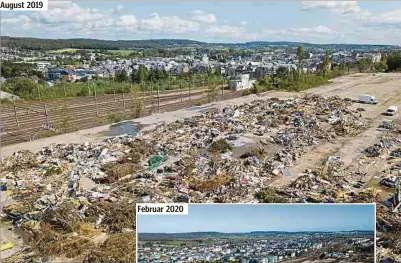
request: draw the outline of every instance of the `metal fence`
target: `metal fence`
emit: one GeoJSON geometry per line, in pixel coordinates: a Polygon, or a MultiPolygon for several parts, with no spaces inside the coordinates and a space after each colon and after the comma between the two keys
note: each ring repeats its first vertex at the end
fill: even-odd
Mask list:
{"type": "MultiPolygon", "coordinates": [[[[146,116],[158,112],[172,111],[208,102],[209,98],[207,89],[195,89],[177,90],[166,92],[160,92],[157,90],[150,92],[109,94],[89,96],[45,102],[33,102],[29,103],[13,101],[12,105],[2,105],[0,113],[1,145],[9,145],[29,141],[54,135],[69,132],[95,127],[103,124],[112,123],[124,119],[128,119],[138,117],[137,107],[140,101],[140,116],[146,116]]],[[[221,100],[235,98],[242,95],[241,91],[233,92],[222,87],[212,100],[221,100]]]]}

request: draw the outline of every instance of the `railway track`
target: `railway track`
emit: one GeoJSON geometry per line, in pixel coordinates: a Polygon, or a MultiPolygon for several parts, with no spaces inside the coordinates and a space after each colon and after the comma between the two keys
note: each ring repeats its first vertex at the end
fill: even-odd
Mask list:
{"type": "MultiPolygon", "coordinates": [[[[195,89],[189,94],[188,90],[184,91],[176,91],[160,93],[158,98],[156,93],[150,94],[140,94],[135,100],[131,94],[110,94],[94,97],[87,97],[65,100],[46,102],[22,103],[17,103],[9,107],[1,106],[0,119],[2,124],[1,139],[1,145],[9,145],[37,139],[57,134],[90,128],[113,122],[110,118],[113,115],[132,116],[135,102],[142,101],[144,107],[141,116],[147,116],[157,112],[167,112],[205,103],[207,98],[207,94],[204,89],[195,89]]],[[[243,92],[237,91],[237,92],[225,90],[223,95],[219,94],[216,100],[222,100],[234,98],[241,96],[243,92]]]]}

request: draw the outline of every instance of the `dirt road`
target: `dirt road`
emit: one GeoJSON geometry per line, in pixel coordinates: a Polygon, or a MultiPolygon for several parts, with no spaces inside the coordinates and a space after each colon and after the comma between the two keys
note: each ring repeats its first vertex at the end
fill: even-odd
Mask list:
{"type": "MultiPolygon", "coordinates": [[[[362,151],[373,144],[384,133],[377,130],[377,126],[381,120],[386,119],[398,120],[398,116],[390,117],[386,117],[381,114],[391,105],[399,105],[401,102],[401,74],[357,74],[355,75],[335,79],[332,84],[309,90],[305,92],[327,96],[338,96],[346,98],[357,99],[359,94],[367,94],[375,96],[379,102],[377,105],[355,104],[353,107],[366,109],[362,113],[361,118],[366,125],[364,132],[355,137],[350,137],[340,138],[333,142],[329,142],[317,145],[301,157],[294,166],[288,169],[292,176],[280,177],[272,182],[272,186],[283,186],[288,184],[292,181],[297,178],[299,174],[309,168],[313,168],[321,164],[323,158],[328,155],[336,155],[340,156],[345,166],[351,165],[358,161],[362,151]]],[[[379,169],[384,169],[372,163],[364,167],[365,172],[372,175],[379,169]]]]}

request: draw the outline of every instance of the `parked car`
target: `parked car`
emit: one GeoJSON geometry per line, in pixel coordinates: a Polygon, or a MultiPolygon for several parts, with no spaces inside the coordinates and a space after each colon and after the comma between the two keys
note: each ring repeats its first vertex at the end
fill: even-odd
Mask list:
{"type": "Polygon", "coordinates": [[[374,96],[370,95],[359,95],[359,101],[360,103],[371,104],[377,104],[378,102],[374,96]]]}
{"type": "Polygon", "coordinates": [[[391,116],[395,115],[398,111],[398,107],[396,106],[391,106],[387,109],[386,114],[387,115],[391,116]]]}

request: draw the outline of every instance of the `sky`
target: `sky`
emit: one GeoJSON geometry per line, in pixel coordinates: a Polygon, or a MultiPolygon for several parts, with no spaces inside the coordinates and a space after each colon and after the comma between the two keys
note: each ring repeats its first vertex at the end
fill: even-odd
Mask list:
{"type": "Polygon", "coordinates": [[[229,205],[225,204],[211,205],[193,205],[189,205],[188,215],[137,215],[138,219],[137,224],[139,233],[174,233],[214,231],[228,233],[239,232],[262,231],[336,231],[367,230],[374,231],[375,225],[375,211],[373,205],[242,205],[229,205]]]}
{"type": "Polygon", "coordinates": [[[218,42],[277,41],[297,41],[315,43],[394,44],[398,46],[401,42],[401,1],[256,1],[230,1],[226,0],[214,1],[154,1],[49,1],[49,11],[1,11],[1,36],[10,36],[52,38],[89,38],[115,40],[122,39],[126,40],[171,38],[188,39],[210,42],[218,42]]]}

